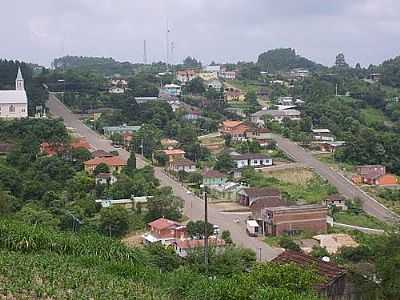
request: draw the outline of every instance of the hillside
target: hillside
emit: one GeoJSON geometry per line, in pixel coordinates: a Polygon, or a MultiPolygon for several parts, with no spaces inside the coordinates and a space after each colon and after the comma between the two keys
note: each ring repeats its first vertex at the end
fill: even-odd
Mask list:
{"type": "Polygon", "coordinates": [[[284,71],[288,71],[294,68],[302,68],[314,71],[321,69],[323,66],[312,61],[299,55],[297,55],[295,49],[287,48],[281,48],[279,49],[273,49],[261,54],[258,58],[257,65],[264,71],[273,72],[284,71]]]}
{"type": "MultiPolygon", "coordinates": [[[[318,281],[312,271],[305,271],[292,265],[280,266],[272,264],[254,265],[251,272],[235,271],[225,275],[219,274],[209,277],[191,261],[184,262],[178,259],[173,250],[158,246],[130,249],[118,242],[92,233],[81,234],[65,233],[3,220],[0,224],[0,295],[6,295],[20,299],[211,299],[264,299],[267,294],[269,299],[307,300],[318,299],[311,292],[313,284],[318,281]]],[[[226,271],[238,263],[226,259],[221,260],[218,272],[226,271]]],[[[214,266],[218,261],[210,261],[214,266]]]]}

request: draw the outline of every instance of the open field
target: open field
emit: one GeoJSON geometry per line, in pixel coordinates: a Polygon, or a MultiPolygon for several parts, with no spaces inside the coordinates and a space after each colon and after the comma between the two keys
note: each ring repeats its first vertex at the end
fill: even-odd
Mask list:
{"type": "Polygon", "coordinates": [[[288,168],[281,170],[273,170],[271,171],[267,169],[263,170],[264,172],[267,176],[271,176],[276,178],[283,182],[292,184],[301,185],[307,184],[308,181],[312,179],[315,175],[313,171],[311,169],[298,167],[295,166],[294,168],[288,168]]]}
{"type": "Polygon", "coordinates": [[[371,216],[367,215],[364,213],[356,214],[349,212],[339,212],[334,215],[335,222],[344,224],[357,226],[376,229],[387,229],[388,225],[371,216]]]}

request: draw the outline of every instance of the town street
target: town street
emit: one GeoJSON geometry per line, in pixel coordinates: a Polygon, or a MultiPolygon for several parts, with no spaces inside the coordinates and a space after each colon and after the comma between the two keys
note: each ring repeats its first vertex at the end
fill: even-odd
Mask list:
{"type": "MultiPolygon", "coordinates": [[[[227,229],[230,230],[233,241],[238,246],[253,249],[257,254],[258,260],[261,254],[261,260],[270,260],[277,256],[282,251],[270,247],[266,244],[256,238],[247,236],[245,224],[246,215],[240,214],[228,214],[220,212],[211,205],[208,206],[208,219],[210,223],[220,226],[221,230],[227,229]],[[235,219],[241,219],[239,223],[234,222],[235,219]]],[[[88,127],[75,115],[71,112],[58,100],[54,94],[50,94],[47,105],[52,115],[63,119],[65,126],[70,127],[75,129],[76,133],[86,138],[89,143],[96,149],[102,149],[107,151],[118,150],[120,156],[127,160],[130,153],[122,149],[116,149],[111,145],[111,141],[106,139],[88,127]]],[[[196,220],[204,218],[204,202],[200,199],[186,190],[182,185],[165,174],[161,168],[155,168],[155,176],[159,179],[162,186],[171,186],[176,196],[182,198],[185,203],[185,214],[191,219],[196,220]]],[[[137,156],[137,166],[142,167],[146,164],[143,159],[137,156]]]]}
{"type": "Polygon", "coordinates": [[[295,143],[278,135],[273,135],[273,139],[277,142],[277,146],[288,155],[288,156],[296,161],[314,169],[319,175],[327,179],[329,183],[336,187],[339,192],[348,198],[355,199],[357,198],[361,200],[364,211],[369,214],[385,222],[391,222],[398,221],[398,216],[363,191],[342,175],[335,171],[334,171],[328,166],[318,160],[309,152],[295,143]]]}

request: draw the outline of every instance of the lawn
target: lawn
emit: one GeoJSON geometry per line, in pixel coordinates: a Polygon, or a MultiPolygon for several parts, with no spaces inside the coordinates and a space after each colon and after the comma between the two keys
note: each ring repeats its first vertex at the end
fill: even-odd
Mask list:
{"type": "Polygon", "coordinates": [[[335,222],[344,224],[357,226],[370,228],[377,229],[387,229],[388,225],[373,217],[365,214],[363,213],[356,214],[349,212],[339,212],[334,215],[335,222]]]}

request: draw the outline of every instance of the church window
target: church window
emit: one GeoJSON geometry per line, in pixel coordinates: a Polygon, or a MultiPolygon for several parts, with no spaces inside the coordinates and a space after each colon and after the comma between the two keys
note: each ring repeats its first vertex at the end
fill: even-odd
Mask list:
{"type": "Polygon", "coordinates": [[[9,108],[9,112],[14,113],[15,111],[15,106],[13,105],[12,104],[9,108]]]}

